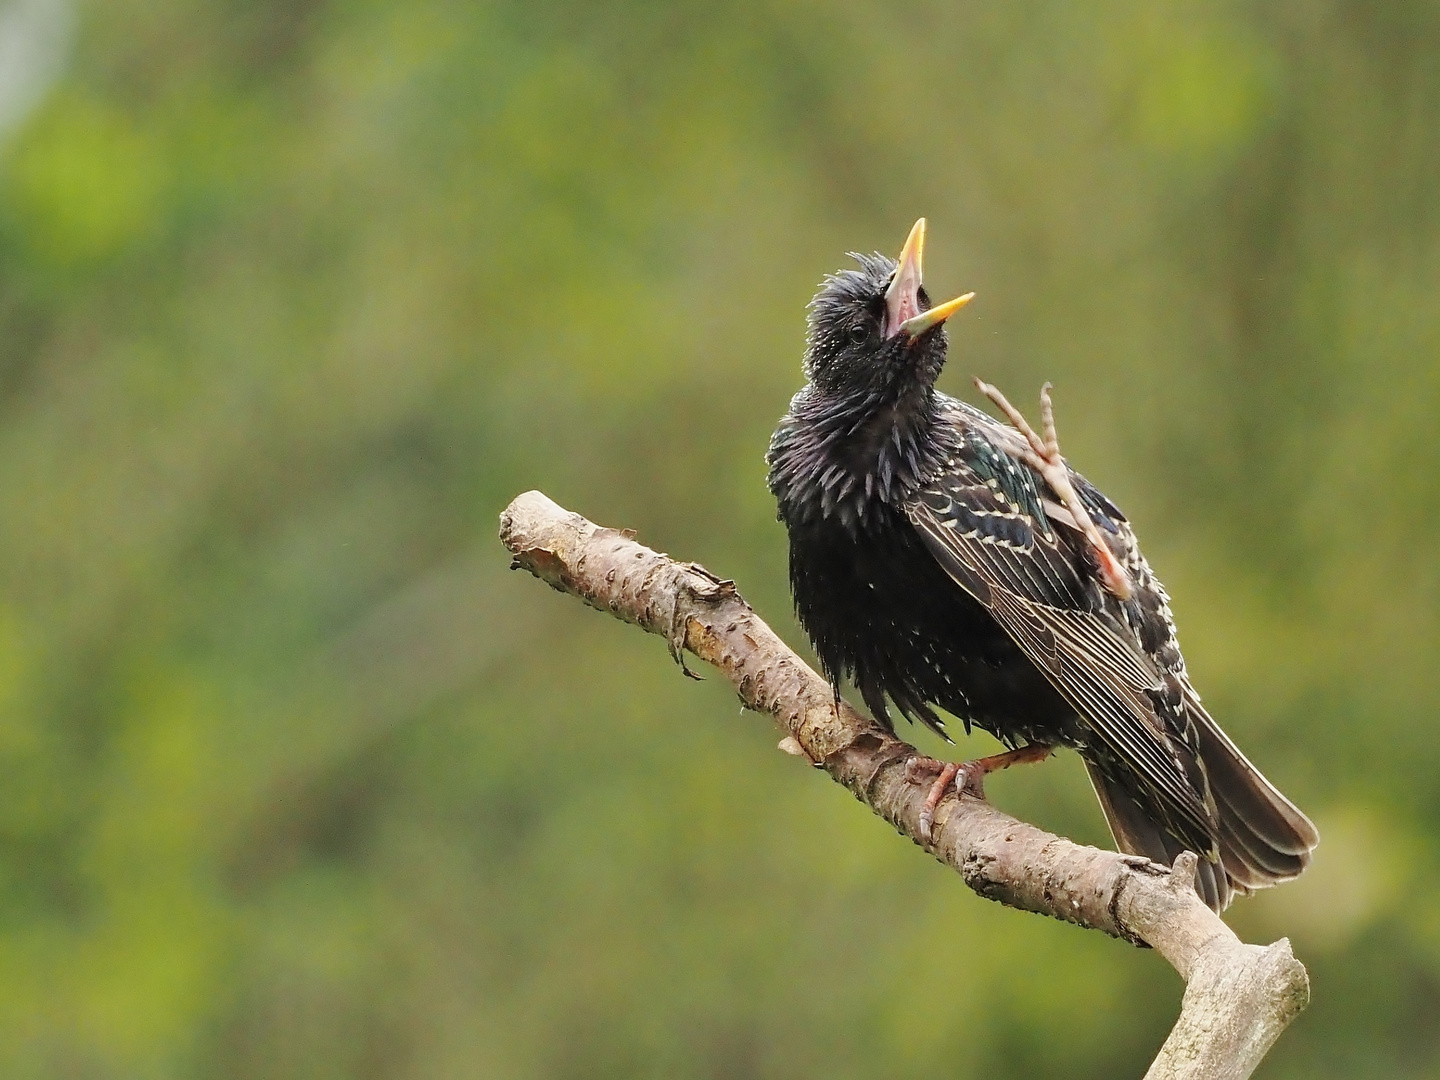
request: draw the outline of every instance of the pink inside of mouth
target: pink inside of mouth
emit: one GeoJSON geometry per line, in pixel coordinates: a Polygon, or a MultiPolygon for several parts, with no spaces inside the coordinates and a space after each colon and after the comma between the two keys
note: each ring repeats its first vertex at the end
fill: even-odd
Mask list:
{"type": "Polygon", "coordinates": [[[899,302],[893,315],[893,322],[896,327],[920,313],[918,302],[918,296],[916,292],[907,290],[899,297],[899,302]]]}
{"type": "Polygon", "coordinates": [[[892,336],[898,332],[901,325],[909,319],[921,313],[918,298],[919,282],[912,280],[905,280],[900,283],[901,287],[887,301],[886,336],[892,336]]]}

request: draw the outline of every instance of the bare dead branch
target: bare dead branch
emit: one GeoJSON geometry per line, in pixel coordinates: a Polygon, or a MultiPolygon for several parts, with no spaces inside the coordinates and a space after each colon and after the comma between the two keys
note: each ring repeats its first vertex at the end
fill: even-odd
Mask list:
{"type": "Polygon", "coordinates": [[[932,843],[923,842],[919,819],[930,779],[910,783],[905,766],[919,752],[836,699],[829,684],[793,653],[747,605],[733,586],[694,564],[679,563],[636,542],[633,533],[600,527],[534,491],[518,496],[502,514],[500,536],[519,567],[602,611],[665,638],[681,667],[685,650],[721,669],[748,708],[772,715],[787,732],[780,748],[809,758],[907,837],[958,871],[967,885],[982,896],[1022,910],[1041,913],[1155,949],[1187,982],[1181,1016],[1147,1075],[1147,1080],[1242,1080],[1250,1075],[1287,1024],[1309,1003],[1308,976],[1283,939],[1267,947],[1244,944],[1199,898],[1194,889],[1195,856],[1185,852],[1171,869],[1137,857],[1081,846],[1010,817],[981,799],[948,795],[937,811],[932,843]]]}

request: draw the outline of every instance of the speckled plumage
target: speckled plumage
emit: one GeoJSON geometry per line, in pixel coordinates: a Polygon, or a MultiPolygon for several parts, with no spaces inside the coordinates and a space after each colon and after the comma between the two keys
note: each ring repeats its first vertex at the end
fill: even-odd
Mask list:
{"type": "Polygon", "coordinates": [[[887,326],[885,291],[897,269],[894,260],[856,255],[860,267],[827,277],[810,307],[804,388],[795,396],[771,443],[769,482],[789,535],[792,588],[799,616],[832,683],[850,677],[878,721],[890,727],[886,698],[907,717],[944,732],[937,706],[1013,745],[1067,745],[1082,754],[1117,842],[1126,850],[1169,862],[1186,847],[1202,855],[1201,895],[1219,910],[1232,894],[1290,879],[1302,871],[1318,838],[1310,822],[1245,759],[1205,711],[1186,674],[1166,593],[1141,554],[1132,528],[1118,508],[1076,472],[1065,473],[1099,534],[1088,541],[1060,496],[1026,457],[1026,439],[1014,428],[933,388],[948,349],[944,327],[934,326],[913,339],[887,326]],[[1109,588],[1091,544],[1102,541],[1134,588],[1109,588]]]}

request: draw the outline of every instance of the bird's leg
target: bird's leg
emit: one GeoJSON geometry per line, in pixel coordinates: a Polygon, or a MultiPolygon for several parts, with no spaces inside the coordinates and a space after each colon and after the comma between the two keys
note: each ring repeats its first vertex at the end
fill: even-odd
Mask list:
{"type": "Polygon", "coordinates": [[[996,387],[977,378],[975,384],[978,390],[990,399],[1025,438],[1030,447],[1023,457],[1026,463],[1040,475],[1061,500],[1093,549],[1105,587],[1120,600],[1128,600],[1134,591],[1129,576],[1099,532],[1070,480],[1069,471],[1060,452],[1051,396],[1052,385],[1046,381],[1040,392],[1043,438],[1029,425],[1025,418],[996,387]]]}
{"type": "Polygon", "coordinates": [[[921,773],[939,772],[928,793],[919,820],[921,836],[927,843],[931,841],[935,809],[953,783],[957,791],[984,799],[984,777],[990,773],[1008,768],[1013,765],[1044,760],[1053,752],[1053,747],[1045,744],[1032,743],[1003,753],[961,763],[944,762],[925,756],[912,757],[907,765],[907,780],[917,782],[921,773]]]}

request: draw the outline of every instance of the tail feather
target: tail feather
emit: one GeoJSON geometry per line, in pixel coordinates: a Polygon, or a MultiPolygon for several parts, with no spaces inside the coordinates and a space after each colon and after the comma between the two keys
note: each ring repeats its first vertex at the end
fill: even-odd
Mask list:
{"type": "Polygon", "coordinates": [[[1247,891],[1299,877],[1300,871],[1305,870],[1306,860],[1298,855],[1288,855],[1260,844],[1237,828],[1227,809],[1220,809],[1220,860],[1231,879],[1247,891]]]}
{"type": "Polygon", "coordinates": [[[1289,880],[1299,875],[1308,863],[1308,856],[1291,855],[1268,845],[1244,828],[1243,822],[1236,818],[1228,806],[1217,802],[1217,808],[1220,812],[1219,843],[1222,861],[1235,877],[1240,877],[1239,871],[1242,866],[1249,872],[1244,876],[1254,879],[1259,884],[1289,880]]]}
{"type": "MultiPolygon", "coordinates": [[[[1197,702],[1191,702],[1190,714],[1198,734],[1198,747],[1217,815],[1215,835],[1220,855],[1219,866],[1201,859],[1197,885],[1201,898],[1216,911],[1223,910],[1234,896],[1294,879],[1307,867],[1320,837],[1311,821],[1258,771],[1197,702]]],[[[1120,786],[1108,780],[1087,762],[1090,777],[1115,840],[1122,850],[1169,864],[1187,846],[1168,834],[1154,818],[1120,786]]]]}
{"type": "MultiPolygon", "coordinates": [[[[1121,787],[1106,778],[1087,760],[1086,768],[1108,824],[1119,848],[1130,854],[1140,855],[1165,865],[1173,865],[1175,859],[1188,846],[1171,836],[1121,787]]],[[[1223,910],[1230,901],[1231,888],[1228,878],[1218,867],[1202,858],[1198,865],[1196,886],[1201,899],[1215,911],[1223,910]]]]}
{"type": "Polygon", "coordinates": [[[1246,838],[1246,848],[1255,852],[1260,845],[1272,852],[1295,856],[1301,861],[1290,877],[1308,865],[1310,853],[1319,842],[1318,832],[1308,818],[1269,782],[1235,745],[1198,703],[1194,703],[1190,713],[1198,733],[1200,754],[1205,764],[1212,792],[1223,817],[1234,823],[1237,834],[1246,838]]]}

